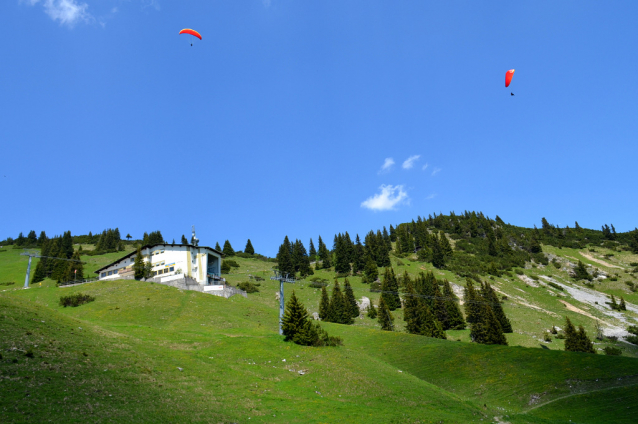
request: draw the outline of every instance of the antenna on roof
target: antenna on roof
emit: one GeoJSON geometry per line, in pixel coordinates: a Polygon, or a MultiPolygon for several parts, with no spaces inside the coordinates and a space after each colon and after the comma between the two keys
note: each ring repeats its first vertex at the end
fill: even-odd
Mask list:
{"type": "Polygon", "coordinates": [[[192,243],[194,246],[198,246],[198,241],[199,243],[198,237],[197,239],[195,231],[195,227],[193,224],[192,229],[191,245],[192,243]]]}

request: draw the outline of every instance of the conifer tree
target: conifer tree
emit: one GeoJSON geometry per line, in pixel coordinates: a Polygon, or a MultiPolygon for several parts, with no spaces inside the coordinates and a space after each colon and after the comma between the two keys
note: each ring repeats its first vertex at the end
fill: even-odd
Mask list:
{"type": "Polygon", "coordinates": [[[372,319],[375,319],[377,316],[377,310],[371,300],[367,312],[367,316],[372,319]]]}
{"type": "Polygon", "coordinates": [[[312,238],[310,239],[309,248],[309,258],[311,262],[314,262],[316,260],[317,252],[313,243],[312,238]]]}
{"type": "Polygon", "coordinates": [[[248,239],[245,247],[244,252],[245,253],[252,255],[254,254],[254,249],[253,247],[250,239],[248,239]]]}
{"type": "Polygon", "coordinates": [[[451,257],[453,254],[453,250],[451,245],[448,239],[443,230],[440,230],[439,234],[440,246],[442,252],[443,252],[444,256],[451,257]]]}
{"type": "Polygon", "coordinates": [[[351,316],[350,311],[342,292],[339,283],[335,278],[335,284],[333,289],[327,316],[325,320],[331,322],[345,324],[350,324],[353,322],[351,316]]]}
{"type": "Polygon", "coordinates": [[[33,230],[31,230],[28,234],[27,238],[26,239],[26,245],[29,246],[36,246],[38,241],[37,238],[36,232],[33,230]]]}
{"type": "Polygon", "coordinates": [[[447,329],[444,325],[444,330],[450,329],[454,329],[459,330],[465,328],[465,321],[459,307],[458,299],[451,287],[450,283],[446,278],[443,282],[443,295],[446,300],[447,317],[448,315],[447,329]]]}
{"type": "Polygon", "coordinates": [[[540,243],[536,235],[533,235],[531,239],[530,245],[530,249],[531,253],[538,253],[542,252],[542,248],[540,243]]]}
{"type": "Polygon", "coordinates": [[[396,242],[396,238],[397,238],[395,229],[391,224],[389,230],[390,238],[391,242],[396,242]]]}
{"type": "Polygon", "coordinates": [[[366,264],[364,270],[364,275],[362,279],[362,283],[369,284],[373,283],[377,280],[378,276],[378,268],[376,264],[372,258],[368,254],[366,264]]]}
{"type": "Polygon", "coordinates": [[[629,245],[633,253],[638,254],[638,228],[635,228],[634,230],[629,233],[630,237],[629,245]]]}
{"type": "Polygon", "coordinates": [[[305,248],[300,240],[296,240],[296,241],[293,247],[293,251],[292,260],[296,271],[300,273],[301,277],[314,274],[313,270],[310,266],[310,262],[305,248]]]}
{"type": "Polygon", "coordinates": [[[282,330],[286,341],[292,340],[296,334],[304,328],[308,320],[308,313],[306,309],[297,298],[294,289],[287,303],[282,320],[282,330]]]}
{"type": "Polygon", "coordinates": [[[504,334],[501,326],[492,309],[490,305],[484,303],[483,308],[484,309],[483,316],[484,317],[483,322],[485,333],[484,340],[476,340],[480,343],[487,344],[493,344],[506,345],[508,344],[504,334]]]}
{"type": "Polygon", "coordinates": [[[416,320],[415,320],[420,301],[413,284],[407,273],[404,276],[405,294],[405,298],[403,311],[404,313],[404,320],[406,323],[406,329],[408,333],[414,334],[418,333],[419,326],[416,320]]]}
{"type": "Polygon", "coordinates": [[[290,251],[290,243],[288,237],[286,236],[283,243],[280,247],[276,258],[278,263],[278,269],[283,275],[287,274],[291,276],[295,276],[295,268],[290,251]]]}
{"type": "Polygon", "coordinates": [[[438,281],[434,286],[435,291],[434,298],[434,307],[433,312],[437,321],[441,323],[441,328],[450,328],[449,322],[449,318],[447,309],[446,300],[441,293],[438,281]]]}
{"type": "MultiPolygon", "coordinates": [[[[149,243],[149,236],[147,232],[144,232],[143,238],[142,241],[142,245],[148,245],[149,243]]],[[[98,250],[97,247],[96,245],[96,250],[98,250]]],[[[98,246],[99,244],[101,242],[98,242],[98,246]]],[[[104,232],[103,234],[105,234],[104,232]]]]}
{"type": "Polygon", "coordinates": [[[626,310],[626,306],[624,298],[621,295],[620,299],[619,310],[627,311],[626,310]]]}
{"type": "Polygon", "coordinates": [[[577,267],[574,270],[574,278],[577,280],[585,279],[590,280],[592,279],[587,270],[587,268],[583,262],[579,260],[577,267]]]}
{"type": "Polygon", "coordinates": [[[134,273],[134,279],[139,280],[145,277],[145,265],[143,257],[141,252],[141,248],[138,247],[133,267],[134,273]]]}
{"type": "Polygon", "coordinates": [[[565,335],[565,350],[568,351],[576,352],[595,353],[592,342],[588,337],[582,325],[580,325],[578,330],[576,330],[570,319],[566,316],[566,323],[564,331],[565,335]]]}
{"type": "Polygon", "coordinates": [[[354,248],[354,256],[352,265],[352,269],[354,274],[364,271],[366,263],[365,253],[364,248],[357,233],[356,240],[354,248]]]}
{"type": "MultiPolygon", "coordinates": [[[[215,246],[215,250],[216,250],[220,252],[222,252],[222,250],[218,242],[216,242],[215,246]]],[[[184,237],[183,244],[187,244],[189,243],[184,243],[185,239],[184,237]]]]}
{"type": "Polygon", "coordinates": [[[46,235],[45,231],[41,231],[40,235],[37,240],[37,242],[38,246],[42,246],[48,239],[47,235],[46,235]]]}
{"type": "Polygon", "coordinates": [[[390,250],[388,248],[386,244],[383,240],[383,237],[380,231],[378,229],[376,236],[376,244],[378,248],[378,253],[379,253],[378,257],[376,261],[378,266],[385,267],[390,267],[391,263],[389,254],[390,250]]]}
{"type": "Polygon", "coordinates": [[[618,304],[617,303],[614,295],[612,293],[611,298],[611,304],[610,306],[612,310],[618,310],[619,308],[618,304]]]}
{"type": "MultiPolygon", "coordinates": [[[[132,237],[130,234],[131,233],[127,233],[126,237],[128,241],[129,239],[129,242],[132,237]]],[[[90,235],[89,236],[90,238],[90,235]]]]}
{"type": "Polygon", "coordinates": [[[377,312],[378,318],[377,318],[382,330],[389,331],[393,331],[393,323],[394,319],[383,298],[381,296],[379,303],[378,311],[377,312]]]}
{"type": "Polygon", "coordinates": [[[319,236],[318,238],[318,242],[319,246],[318,249],[319,258],[322,262],[322,268],[326,269],[331,267],[332,265],[330,252],[328,250],[325,244],[322,240],[321,236],[319,236]]]}
{"type": "Polygon", "coordinates": [[[80,253],[81,252],[77,251],[73,254],[72,259],[76,260],[76,262],[67,262],[67,268],[63,278],[60,280],[65,282],[77,280],[83,280],[83,265],[80,261],[80,253]]]}
{"type": "MultiPolygon", "coordinates": [[[[49,254],[50,246],[51,244],[49,240],[45,240],[41,246],[41,257],[36,267],[32,279],[32,283],[37,283],[43,281],[47,276],[47,263],[49,254]]],[[[39,239],[42,240],[42,238],[39,239]]]]}
{"type": "Polygon", "coordinates": [[[229,240],[225,240],[224,246],[222,251],[226,257],[231,257],[235,255],[235,252],[230,243],[229,240]]]}
{"type": "Polygon", "coordinates": [[[344,282],[344,295],[347,307],[349,310],[352,317],[355,318],[359,317],[360,314],[359,307],[355,298],[352,287],[347,278],[346,278],[344,282]]]}
{"type": "Polygon", "coordinates": [[[398,291],[398,283],[392,267],[386,267],[385,270],[382,285],[382,291],[381,298],[385,300],[385,304],[390,311],[394,310],[401,307],[400,297],[398,291]]]}
{"type": "Polygon", "coordinates": [[[325,284],[322,288],[321,297],[319,305],[319,315],[320,319],[325,321],[328,316],[330,308],[330,302],[325,284]]]}
{"type": "Polygon", "coordinates": [[[23,246],[26,242],[26,238],[24,237],[22,232],[20,232],[19,235],[14,242],[16,246],[23,246]]]}
{"type": "Polygon", "coordinates": [[[335,272],[339,274],[350,274],[350,264],[349,259],[347,242],[344,236],[343,238],[340,233],[336,238],[334,253],[335,257],[335,272]]]}
{"type": "MultiPolygon", "coordinates": [[[[189,244],[187,239],[184,234],[183,236],[182,234],[181,239],[181,244],[185,244],[183,245],[189,244]]],[[[217,242],[216,247],[216,249],[219,249],[219,245],[217,242]]]]}
{"type": "Polygon", "coordinates": [[[428,337],[446,339],[446,335],[441,326],[440,322],[436,320],[430,309],[424,302],[420,302],[416,314],[415,321],[417,322],[418,330],[415,334],[419,334],[428,337]]]}
{"type": "Polygon", "coordinates": [[[74,252],[73,243],[71,234],[71,230],[64,233],[64,234],[61,240],[61,248],[60,253],[61,253],[60,257],[63,257],[69,259],[71,258],[74,252]]]}
{"type": "Polygon", "coordinates": [[[437,237],[436,238],[436,234],[433,234],[432,239],[432,262],[433,266],[439,269],[443,268],[445,265],[445,257],[437,237]]]}
{"type": "Polygon", "coordinates": [[[500,324],[503,332],[506,333],[511,333],[513,332],[510,321],[506,316],[498,298],[494,290],[489,283],[486,282],[483,286],[482,284],[481,294],[485,302],[489,303],[492,310],[496,318],[500,324]]]}

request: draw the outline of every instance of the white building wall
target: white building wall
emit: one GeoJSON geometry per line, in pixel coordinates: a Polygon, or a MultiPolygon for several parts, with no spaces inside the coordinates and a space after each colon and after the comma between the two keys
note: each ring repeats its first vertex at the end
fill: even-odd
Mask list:
{"type": "MultiPolygon", "coordinates": [[[[156,272],[163,270],[161,275],[165,276],[183,274],[193,278],[201,285],[206,285],[208,280],[207,271],[209,254],[217,257],[220,264],[222,256],[206,248],[200,247],[159,245],[149,249],[144,249],[142,252],[145,262],[151,261],[153,265],[152,271],[156,272]]],[[[120,273],[126,268],[132,268],[136,255],[134,254],[129,257],[122,260],[100,271],[99,280],[112,280],[120,278],[120,273]]]]}

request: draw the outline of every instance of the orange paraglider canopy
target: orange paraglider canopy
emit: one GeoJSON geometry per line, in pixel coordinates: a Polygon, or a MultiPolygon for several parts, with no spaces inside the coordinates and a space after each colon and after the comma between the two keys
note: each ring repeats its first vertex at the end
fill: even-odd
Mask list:
{"type": "Polygon", "coordinates": [[[516,70],[512,69],[506,72],[505,79],[505,87],[509,87],[515,71],[516,70]]]}
{"type": "Polygon", "coordinates": [[[180,31],[179,34],[189,34],[194,36],[202,40],[202,37],[199,32],[196,31],[192,29],[184,29],[180,31]]]}

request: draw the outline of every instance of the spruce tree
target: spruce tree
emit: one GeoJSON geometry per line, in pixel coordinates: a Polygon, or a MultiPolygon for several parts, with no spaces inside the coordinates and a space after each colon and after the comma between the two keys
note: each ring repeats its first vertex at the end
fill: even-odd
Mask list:
{"type": "Polygon", "coordinates": [[[436,320],[434,315],[426,304],[421,301],[417,310],[415,319],[418,324],[418,332],[416,333],[427,337],[446,339],[446,335],[442,328],[440,322],[436,320]]]}
{"type": "Polygon", "coordinates": [[[407,281],[404,276],[405,286],[405,298],[403,311],[404,313],[404,320],[406,323],[406,332],[413,334],[418,334],[420,326],[417,320],[417,311],[420,305],[420,300],[414,288],[413,282],[408,277],[407,281]]]}
{"type": "Polygon", "coordinates": [[[446,305],[447,313],[448,317],[447,328],[444,327],[444,330],[451,329],[459,330],[464,329],[466,325],[463,316],[459,307],[458,299],[451,287],[450,283],[446,278],[443,282],[443,295],[446,300],[446,305]]]}
{"type": "Polygon", "coordinates": [[[224,246],[222,251],[226,257],[231,257],[235,255],[235,252],[230,243],[229,240],[225,240],[224,246]]]}
{"type": "Polygon", "coordinates": [[[77,260],[72,262],[71,261],[67,262],[67,268],[64,276],[63,281],[67,281],[82,280],[83,278],[83,265],[80,261],[80,253],[81,252],[77,251],[73,254],[72,259],[77,260]]]}
{"type": "Polygon", "coordinates": [[[566,323],[564,331],[565,335],[565,350],[568,351],[576,352],[595,353],[592,342],[588,337],[582,325],[580,325],[577,331],[570,319],[566,316],[566,323]]]}
{"type": "Polygon", "coordinates": [[[401,303],[400,301],[398,283],[392,267],[386,267],[385,270],[382,285],[382,291],[381,298],[385,300],[385,304],[391,311],[401,307],[401,303]]]}
{"type": "Polygon", "coordinates": [[[390,250],[387,246],[383,239],[381,232],[377,230],[376,238],[376,242],[378,249],[378,257],[376,261],[379,267],[390,267],[391,263],[389,254],[390,250]]]}
{"type": "Polygon", "coordinates": [[[432,247],[432,262],[433,266],[439,269],[443,268],[445,265],[445,257],[437,237],[436,238],[436,234],[433,234],[432,239],[433,246],[432,247]]]}
{"type": "Polygon", "coordinates": [[[389,331],[393,331],[393,323],[394,319],[383,298],[381,296],[379,303],[378,311],[377,312],[378,318],[377,318],[382,330],[389,331]]]}
{"type": "Polygon", "coordinates": [[[71,235],[71,231],[66,231],[61,240],[61,249],[60,253],[61,253],[60,257],[63,257],[69,259],[71,258],[74,252],[72,236],[71,235]]]}
{"type": "Polygon", "coordinates": [[[626,310],[626,306],[624,298],[621,295],[620,299],[619,310],[627,311],[626,310]]]}
{"type": "Polygon", "coordinates": [[[309,257],[311,262],[313,262],[316,260],[317,252],[313,243],[312,238],[310,239],[309,248],[309,257]]]}
{"type": "Polygon", "coordinates": [[[28,234],[27,238],[26,239],[26,245],[29,246],[36,246],[38,241],[37,238],[36,232],[33,230],[31,230],[28,234]]]}
{"type": "Polygon", "coordinates": [[[334,249],[335,259],[335,272],[339,274],[350,274],[350,264],[349,259],[347,242],[344,237],[339,234],[336,239],[336,248],[334,249]]]}
{"type": "Polygon", "coordinates": [[[283,275],[287,274],[292,277],[296,276],[295,275],[295,268],[290,251],[290,244],[287,235],[279,249],[276,259],[277,259],[279,272],[283,275]]]}
{"type": "Polygon", "coordinates": [[[318,245],[319,243],[318,252],[319,258],[322,262],[322,268],[326,269],[331,267],[332,265],[330,252],[328,250],[325,244],[322,240],[321,236],[319,236],[318,239],[318,245]]]}
{"type": "Polygon", "coordinates": [[[143,257],[141,252],[141,248],[138,247],[133,267],[134,273],[134,279],[139,280],[145,277],[145,265],[143,257]]]}
{"type": "Polygon", "coordinates": [[[377,280],[378,276],[378,269],[377,265],[372,258],[368,255],[364,271],[364,275],[362,279],[362,283],[369,284],[373,283],[377,280]]]}
{"type": "Polygon", "coordinates": [[[579,260],[578,264],[574,270],[574,278],[577,280],[585,279],[587,280],[591,280],[592,278],[589,274],[587,270],[587,268],[583,262],[579,260]]]}
{"type": "Polygon", "coordinates": [[[483,305],[484,311],[484,318],[485,338],[483,341],[479,341],[479,343],[489,344],[493,344],[506,345],[508,344],[504,334],[501,326],[490,305],[486,304],[483,305]]]}
{"type": "Polygon", "coordinates": [[[453,250],[451,245],[448,239],[443,230],[440,230],[439,235],[440,247],[444,255],[444,256],[451,257],[453,254],[453,250]]]}
{"type": "Polygon", "coordinates": [[[433,312],[437,321],[439,321],[444,329],[450,328],[449,322],[449,318],[447,309],[446,300],[441,293],[438,281],[434,286],[435,290],[434,301],[434,307],[433,312]]]}
{"type": "Polygon", "coordinates": [[[503,309],[501,304],[494,290],[489,283],[486,282],[482,287],[481,294],[485,301],[490,304],[490,306],[504,333],[511,333],[513,332],[510,321],[506,316],[503,309]]]}
{"type": "MultiPolygon", "coordinates": [[[[222,252],[222,250],[218,242],[216,242],[215,246],[215,250],[219,251],[217,252],[222,252]]],[[[189,243],[184,243],[184,239],[183,241],[183,244],[187,244],[189,243]]]]}
{"type": "Polygon", "coordinates": [[[244,252],[245,253],[252,255],[255,253],[255,252],[250,239],[248,239],[245,247],[244,252]]]}
{"type": "MultiPolygon", "coordinates": [[[[189,244],[187,239],[184,234],[183,236],[182,234],[181,239],[181,244],[187,245],[188,244],[189,244]]],[[[216,249],[220,246],[219,245],[217,242],[216,249]]]]}
{"type": "Polygon", "coordinates": [[[40,235],[37,240],[37,244],[41,247],[48,239],[47,235],[46,235],[45,231],[41,231],[40,235]]]}
{"type": "Polygon", "coordinates": [[[345,324],[350,324],[353,322],[351,316],[350,311],[340,287],[339,283],[335,278],[335,284],[333,288],[332,294],[328,311],[326,321],[331,322],[345,324]]]}
{"type": "Polygon", "coordinates": [[[352,287],[347,278],[346,278],[344,282],[344,295],[346,303],[352,317],[355,318],[359,317],[360,314],[359,307],[355,298],[352,287]]]}
{"type": "Polygon", "coordinates": [[[329,299],[327,290],[325,284],[322,288],[321,297],[319,305],[319,315],[320,319],[325,321],[328,316],[330,308],[330,301],[329,299]]]}
{"type": "Polygon", "coordinates": [[[357,233],[356,240],[354,248],[354,256],[352,266],[353,273],[356,274],[364,271],[366,265],[366,261],[364,248],[357,233]]]}
{"type": "Polygon", "coordinates": [[[297,298],[294,289],[287,303],[282,320],[282,330],[286,341],[292,340],[296,334],[304,328],[308,319],[308,313],[306,309],[297,298]]]}
{"type": "Polygon", "coordinates": [[[396,242],[397,236],[396,237],[396,232],[395,228],[391,225],[390,224],[389,233],[391,242],[396,242]]]}
{"type": "Polygon", "coordinates": [[[372,319],[375,319],[377,316],[377,310],[371,300],[367,312],[367,316],[372,319]]]}

